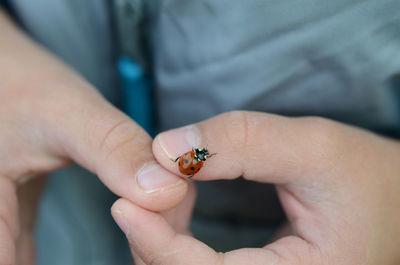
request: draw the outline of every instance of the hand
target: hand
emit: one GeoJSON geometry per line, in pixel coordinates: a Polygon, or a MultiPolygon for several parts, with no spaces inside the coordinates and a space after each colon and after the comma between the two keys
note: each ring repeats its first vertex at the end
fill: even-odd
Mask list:
{"type": "Polygon", "coordinates": [[[160,167],[154,159],[151,148],[152,140],[138,125],[106,101],[92,86],[45,51],[34,44],[15,28],[0,11],[0,175],[0,264],[22,264],[26,265],[34,263],[32,238],[31,233],[35,201],[38,196],[41,184],[37,182],[31,182],[31,179],[64,166],[74,161],[99,176],[106,186],[119,196],[126,198],[148,209],[160,211],[171,208],[183,199],[188,189],[187,182],[160,167]],[[29,181],[29,185],[22,185],[29,181]]]}
{"type": "Polygon", "coordinates": [[[177,233],[161,215],[121,199],[114,204],[113,209],[121,213],[113,216],[119,222],[125,222],[124,228],[132,248],[147,265],[209,264],[277,264],[281,265],[306,264],[374,265],[379,264],[399,264],[400,260],[400,143],[365,131],[320,118],[288,118],[256,112],[233,112],[218,116],[195,125],[165,132],[157,136],[153,144],[153,152],[160,164],[180,176],[177,165],[169,160],[189,150],[193,147],[206,147],[217,154],[206,161],[204,166],[194,178],[198,180],[231,179],[242,176],[246,179],[261,182],[274,183],[294,233],[262,248],[240,249],[225,253],[217,253],[206,245],[189,236],[177,233]]]}

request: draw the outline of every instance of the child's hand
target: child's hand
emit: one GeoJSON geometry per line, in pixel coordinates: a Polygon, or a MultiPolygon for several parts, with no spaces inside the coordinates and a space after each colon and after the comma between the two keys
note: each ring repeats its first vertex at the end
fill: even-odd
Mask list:
{"type": "Polygon", "coordinates": [[[0,264],[34,264],[33,241],[31,235],[36,200],[40,192],[41,183],[22,185],[28,180],[47,173],[73,162],[78,163],[99,176],[106,186],[115,193],[149,209],[156,210],[164,210],[175,206],[185,195],[188,187],[186,182],[162,168],[156,162],[152,153],[152,139],[141,127],[105,100],[94,88],[63,64],[33,43],[14,27],[0,10],[0,234],[0,264]],[[149,178],[150,171],[143,170],[147,165],[157,173],[156,178],[149,178]]]}
{"type": "Polygon", "coordinates": [[[353,265],[400,264],[400,143],[365,131],[320,118],[289,118],[253,112],[233,112],[224,114],[200,123],[160,134],[153,143],[153,152],[160,164],[180,176],[177,165],[170,160],[195,147],[206,147],[217,154],[206,161],[199,173],[193,177],[198,180],[231,179],[241,176],[249,180],[276,184],[280,198],[295,234],[281,239],[260,249],[241,249],[225,253],[217,253],[206,245],[189,236],[177,233],[160,214],[144,209],[122,199],[113,205],[114,217],[126,233],[133,249],[145,263],[153,265],[200,264],[208,265],[213,264],[258,264],[262,265],[323,264],[353,265]]]}

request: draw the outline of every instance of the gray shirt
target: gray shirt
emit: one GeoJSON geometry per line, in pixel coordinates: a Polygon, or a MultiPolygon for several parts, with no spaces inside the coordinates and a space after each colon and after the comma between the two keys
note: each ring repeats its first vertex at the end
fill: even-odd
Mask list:
{"type": "MultiPolygon", "coordinates": [[[[320,115],[371,128],[398,127],[400,119],[395,98],[385,86],[385,82],[400,71],[399,0],[376,1],[372,0],[340,0],[321,2],[317,0],[295,1],[274,1],[258,0],[240,1],[224,0],[220,1],[202,0],[187,1],[169,0],[146,0],[147,29],[156,83],[156,101],[158,105],[159,129],[163,130],[201,120],[222,112],[237,109],[246,109],[266,111],[289,115],[320,115]]],[[[115,82],[112,62],[113,46],[110,29],[108,8],[104,1],[94,0],[77,1],[13,0],[26,27],[34,37],[96,85],[111,101],[116,101],[115,82]]]]}

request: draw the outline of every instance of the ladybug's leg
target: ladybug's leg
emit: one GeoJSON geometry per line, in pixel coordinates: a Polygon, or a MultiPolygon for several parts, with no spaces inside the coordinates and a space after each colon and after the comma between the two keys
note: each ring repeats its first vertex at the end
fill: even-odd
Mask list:
{"type": "Polygon", "coordinates": [[[209,158],[217,154],[218,153],[215,153],[208,155],[207,159],[208,158],[209,158]]]}
{"type": "Polygon", "coordinates": [[[187,179],[192,180],[192,177],[195,175],[191,175],[187,177],[189,178],[187,179]]]}
{"type": "Polygon", "coordinates": [[[176,162],[182,157],[180,156],[178,157],[174,160],[175,159],[170,159],[174,162],[176,162]]]}

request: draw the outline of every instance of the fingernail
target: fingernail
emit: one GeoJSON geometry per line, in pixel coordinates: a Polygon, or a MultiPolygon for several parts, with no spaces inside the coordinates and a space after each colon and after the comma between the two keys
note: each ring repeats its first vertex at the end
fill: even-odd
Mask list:
{"type": "Polygon", "coordinates": [[[141,188],[142,188],[148,192],[152,192],[156,191],[160,189],[166,189],[180,184],[184,182],[181,178],[169,172],[162,168],[157,164],[152,164],[148,165],[145,165],[139,172],[137,176],[137,181],[141,188]]]}
{"type": "Polygon", "coordinates": [[[184,127],[164,132],[158,135],[157,138],[163,150],[170,159],[174,159],[178,156],[190,150],[194,147],[200,147],[201,143],[201,135],[200,131],[197,127],[193,125],[189,125],[184,127]]]}
{"type": "Polygon", "coordinates": [[[117,224],[120,228],[126,235],[127,237],[130,233],[130,230],[129,225],[124,216],[121,210],[119,209],[113,209],[113,214],[114,220],[115,220],[117,224]]]}

